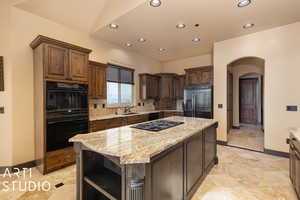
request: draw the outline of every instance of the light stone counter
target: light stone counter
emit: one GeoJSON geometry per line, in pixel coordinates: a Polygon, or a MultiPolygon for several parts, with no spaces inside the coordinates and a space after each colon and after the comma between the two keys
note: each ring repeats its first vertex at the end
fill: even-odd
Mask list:
{"type": "Polygon", "coordinates": [[[294,135],[297,139],[299,142],[300,140],[300,128],[291,128],[290,127],[289,132],[294,135]]]}
{"type": "Polygon", "coordinates": [[[130,128],[133,125],[96,132],[88,134],[81,134],[74,137],[69,140],[71,142],[78,142],[90,149],[101,154],[112,156],[116,157],[120,159],[120,164],[126,164],[149,163],[151,158],[152,157],[190,137],[202,130],[217,123],[217,120],[194,118],[174,116],[174,117],[164,118],[168,120],[184,122],[184,124],[158,132],[153,132],[130,128]]]}
{"type": "Polygon", "coordinates": [[[94,117],[90,117],[89,120],[89,121],[93,121],[109,119],[124,117],[135,116],[147,114],[153,113],[166,112],[182,112],[184,111],[176,110],[159,110],[155,111],[148,111],[138,112],[135,114],[126,115],[118,114],[120,115],[115,114],[107,115],[103,115],[94,117]]]}

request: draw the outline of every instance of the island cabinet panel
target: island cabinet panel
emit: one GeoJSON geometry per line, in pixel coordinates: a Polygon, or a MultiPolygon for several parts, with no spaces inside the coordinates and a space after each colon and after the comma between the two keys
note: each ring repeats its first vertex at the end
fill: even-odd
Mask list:
{"type": "Polygon", "coordinates": [[[199,179],[203,176],[203,160],[204,156],[203,151],[203,137],[202,132],[200,132],[194,136],[187,141],[186,144],[186,192],[189,193],[193,188],[197,189],[197,183],[199,179]]]}
{"type": "Polygon", "coordinates": [[[204,164],[205,170],[209,168],[212,163],[213,162],[215,161],[216,153],[216,129],[213,127],[209,127],[211,128],[208,128],[203,131],[204,139],[204,164]]]}
{"type": "Polygon", "coordinates": [[[295,190],[299,200],[300,198],[300,141],[298,140],[291,134],[290,141],[289,139],[290,149],[290,178],[295,190]]]}
{"type": "Polygon", "coordinates": [[[146,200],[155,200],[159,199],[168,200],[182,200],[184,195],[183,186],[183,181],[184,177],[183,172],[184,166],[183,145],[180,145],[175,148],[162,155],[155,159],[153,161],[150,168],[151,172],[151,198],[146,200]]]}
{"type": "Polygon", "coordinates": [[[67,78],[69,74],[68,61],[68,49],[55,45],[54,45],[49,44],[45,45],[45,65],[44,63],[45,69],[45,78],[52,79],[56,79],[63,80],[67,78]]]}

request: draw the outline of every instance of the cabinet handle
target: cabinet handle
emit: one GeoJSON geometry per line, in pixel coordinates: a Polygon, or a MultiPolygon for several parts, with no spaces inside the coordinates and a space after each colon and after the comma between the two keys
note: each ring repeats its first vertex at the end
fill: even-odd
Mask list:
{"type": "Polygon", "coordinates": [[[66,158],[70,159],[72,157],[69,153],[67,156],[66,154],[66,158]]]}

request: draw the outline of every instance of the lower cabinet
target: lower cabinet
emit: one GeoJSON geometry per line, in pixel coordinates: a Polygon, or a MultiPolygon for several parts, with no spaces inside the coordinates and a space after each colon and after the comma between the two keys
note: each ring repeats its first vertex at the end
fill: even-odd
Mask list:
{"type": "Polygon", "coordinates": [[[61,168],[66,166],[74,164],[76,159],[76,154],[72,146],[67,148],[58,150],[50,152],[46,152],[45,165],[47,173],[61,168]]]}
{"type": "MultiPolygon", "coordinates": [[[[115,128],[128,125],[149,121],[149,114],[144,114],[142,115],[136,115],[124,117],[119,117],[110,119],[106,119],[100,120],[90,121],[89,126],[89,132],[95,132],[104,130],[112,128],[115,128]]],[[[160,112],[159,114],[159,118],[164,118],[174,116],[183,116],[183,112],[178,112],[174,111],[170,112],[168,111],[166,112],[160,112]]]]}
{"type": "Polygon", "coordinates": [[[289,141],[290,145],[290,178],[296,192],[299,200],[300,198],[300,141],[298,141],[292,134],[289,141]]]}
{"type": "Polygon", "coordinates": [[[205,169],[209,168],[212,162],[215,158],[216,152],[216,129],[212,127],[208,128],[203,131],[204,141],[204,152],[205,150],[204,165],[205,169]]]}

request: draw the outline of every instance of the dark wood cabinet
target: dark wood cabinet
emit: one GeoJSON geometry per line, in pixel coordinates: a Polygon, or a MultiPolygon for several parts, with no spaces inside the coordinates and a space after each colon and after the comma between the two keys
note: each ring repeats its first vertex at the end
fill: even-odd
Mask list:
{"type": "Polygon", "coordinates": [[[44,68],[45,74],[45,78],[50,79],[57,79],[62,80],[66,79],[69,75],[68,61],[68,49],[56,45],[46,44],[45,47],[44,63],[45,70],[44,68]]]}
{"type": "Polygon", "coordinates": [[[89,85],[89,98],[94,99],[106,99],[107,94],[107,90],[106,71],[107,65],[105,64],[100,63],[92,61],[89,61],[88,75],[89,85]]]}
{"type": "Polygon", "coordinates": [[[47,135],[47,117],[45,100],[46,98],[46,92],[45,90],[47,81],[64,82],[87,84],[88,78],[88,57],[91,50],[78,46],[43,36],[39,35],[34,39],[30,45],[33,50],[34,72],[34,81],[35,121],[34,119],[35,127],[35,158],[37,165],[37,169],[43,174],[45,174],[68,165],[75,163],[75,155],[72,147],[70,148],[65,148],[52,151],[46,151],[48,142],[47,135]]]}
{"type": "Polygon", "coordinates": [[[71,80],[76,81],[88,82],[88,54],[79,51],[73,50],[69,50],[69,58],[70,76],[71,80]]]}
{"type": "Polygon", "coordinates": [[[160,78],[158,76],[150,74],[141,74],[139,75],[140,79],[140,99],[144,100],[153,99],[157,99],[159,96],[159,80],[160,78]]]}
{"type": "Polygon", "coordinates": [[[300,193],[300,142],[292,133],[289,140],[290,148],[290,178],[295,190],[297,195],[300,200],[300,193]]]}
{"type": "Polygon", "coordinates": [[[209,66],[205,67],[201,67],[195,68],[185,69],[186,73],[186,85],[190,85],[207,84],[213,84],[213,66],[209,66]]]}
{"type": "Polygon", "coordinates": [[[160,88],[159,93],[159,98],[162,99],[166,98],[167,99],[175,99],[175,90],[174,81],[176,77],[176,74],[159,74],[158,76],[160,77],[159,88],[160,88]]]}
{"type": "Polygon", "coordinates": [[[44,80],[59,81],[86,83],[88,82],[88,57],[91,50],[71,44],[60,41],[54,39],[39,35],[30,45],[33,49],[37,49],[37,47],[41,46],[40,51],[41,51],[38,58],[36,58],[40,60],[37,61],[39,65],[43,64],[44,72],[44,80]]]}

